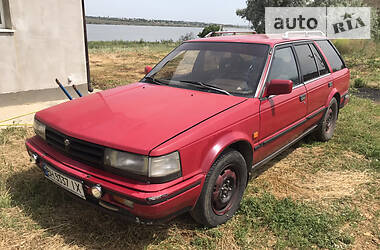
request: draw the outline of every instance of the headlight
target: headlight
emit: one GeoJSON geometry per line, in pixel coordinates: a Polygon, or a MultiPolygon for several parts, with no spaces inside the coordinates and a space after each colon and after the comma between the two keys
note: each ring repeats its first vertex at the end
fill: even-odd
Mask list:
{"type": "Polygon", "coordinates": [[[150,158],[149,175],[149,177],[164,177],[170,175],[177,174],[175,173],[180,173],[180,162],[179,153],[175,152],[168,155],[157,157],[150,158]]]}
{"type": "Polygon", "coordinates": [[[45,134],[46,129],[46,125],[45,125],[36,119],[34,119],[34,123],[33,125],[35,133],[45,140],[46,140],[46,132],[45,134]]]}
{"type": "Polygon", "coordinates": [[[105,165],[113,167],[122,170],[124,170],[133,174],[145,176],[149,175],[148,174],[148,157],[140,155],[128,153],[110,149],[107,148],[105,151],[105,155],[104,160],[105,165]]]}
{"type": "Polygon", "coordinates": [[[179,177],[181,173],[180,157],[178,151],[164,156],[158,157],[149,157],[111,149],[107,148],[105,151],[104,162],[105,165],[115,168],[118,170],[122,170],[123,172],[117,171],[121,174],[130,175],[137,175],[151,182],[160,182],[169,181],[179,177]]]}

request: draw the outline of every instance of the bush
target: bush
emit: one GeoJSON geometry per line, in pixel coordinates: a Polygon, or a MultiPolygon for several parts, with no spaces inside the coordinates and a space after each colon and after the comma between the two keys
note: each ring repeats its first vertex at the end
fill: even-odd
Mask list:
{"type": "Polygon", "coordinates": [[[223,28],[219,25],[213,24],[214,25],[210,25],[204,28],[203,31],[198,34],[199,37],[202,38],[204,37],[211,32],[215,32],[223,30],[221,29],[223,28]]]}
{"type": "Polygon", "coordinates": [[[361,78],[356,78],[354,81],[354,87],[357,88],[362,88],[366,86],[366,84],[365,80],[364,80],[361,78]]]}
{"type": "Polygon", "coordinates": [[[193,32],[188,32],[190,33],[185,33],[187,34],[183,35],[179,38],[179,42],[182,42],[194,39],[195,37],[195,36],[193,32]]]}
{"type": "Polygon", "coordinates": [[[379,51],[380,43],[374,40],[352,39],[339,39],[335,40],[332,40],[333,43],[338,50],[342,55],[350,55],[364,56],[371,57],[375,56],[378,51],[379,51]]]}
{"type": "Polygon", "coordinates": [[[341,54],[348,54],[354,50],[352,49],[358,49],[358,47],[362,47],[358,44],[358,42],[346,39],[339,39],[337,40],[333,40],[333,42],[335,46],[341,54]]]}

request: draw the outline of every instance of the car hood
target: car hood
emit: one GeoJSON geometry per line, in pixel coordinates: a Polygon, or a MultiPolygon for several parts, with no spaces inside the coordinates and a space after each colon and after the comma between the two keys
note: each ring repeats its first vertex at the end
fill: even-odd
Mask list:
{"type": "Polygon", "coordinates": [[[46,109],[37,113],[36,118],[53,128],[69,136],[101,145],[130,152],[147,155],[152,149],[213,116],[247,100],[246,98],[183,89],[142,83],[137,83],[97,93],[46,109]]]}

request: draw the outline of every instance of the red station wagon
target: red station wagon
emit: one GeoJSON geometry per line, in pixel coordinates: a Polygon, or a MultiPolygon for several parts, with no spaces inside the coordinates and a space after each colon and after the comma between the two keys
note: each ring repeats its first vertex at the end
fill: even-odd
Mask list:
{"type": "Polygon", "coordinates": [[[34,127],[36,135],[25,142],[32,161],[41,168],[48,179],[80,198],[140,223],[150,223],[167,220],[188,211],[196,221],[210,227],[226,222],[237,211],[249,178],[256,177],[262,166],[285,149],[312,131],[322,141],[328,141],[333,135],[339,111],[349,100],[348,90],[350,74],[336,48],[324,37],[310,36],[306,34],[297,36],[265,35],[238,35],[211,37],[184,42],[153,68],[146,67],[146,75],[140,82],[100,92],[43,110],[36,114],[34,127]]]}

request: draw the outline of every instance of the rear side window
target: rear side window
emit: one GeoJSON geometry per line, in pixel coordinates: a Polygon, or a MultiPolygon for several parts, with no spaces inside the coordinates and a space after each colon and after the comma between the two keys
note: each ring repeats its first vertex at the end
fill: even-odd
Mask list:
{"type": "Polygon", "coordinates": [[[288,80],[292,80],[294,86],[300,84],[298,72],[295,59],[292,51],[291,47],[287,47],[285,48],[281,48],[276,50],[274,56],[270,72],[268,79],[268,82],[274,79],[288,80]]]}
{"type": "Polygon", "coordinates": [[[320,41],[316,41],[316,42],[320,47],[325,55],[330,64],[332,68],[333,72],[341,70],[341,69],[345,68],[345,67],[344,63],[341,58],[337,52],[327,40],[324,40],[320,41]]]}
{"type": "Polygon", "coordinates": [[[329,71],[326,64],[324,60],[319,53],[316,48],[314,44],[309,44],[312,51],[314,55],[317,65],[319,72],[319,73],[321,76],[327,74],[329,71]]]}
{"type": "Polygon", "coordinates": [[[319,75],[315,60],[312,52],[307,44],[302,44],[304,45],[296,45],[295,48],[299,61],[301,70],[303,77],[304,82],[311,80],[315,78],[319,77],[319,75]]]}

